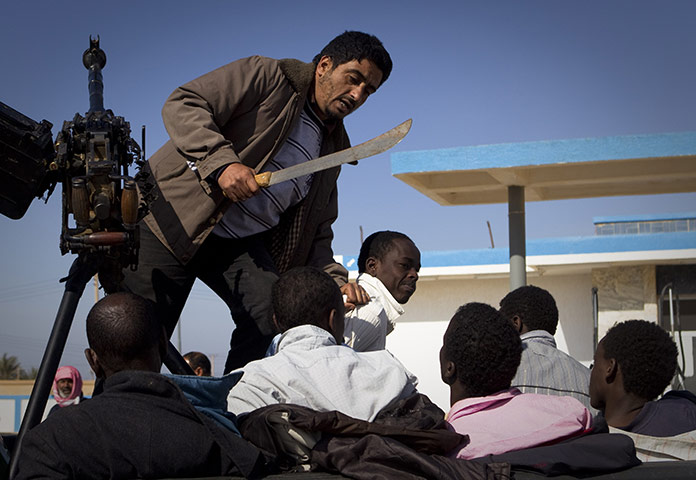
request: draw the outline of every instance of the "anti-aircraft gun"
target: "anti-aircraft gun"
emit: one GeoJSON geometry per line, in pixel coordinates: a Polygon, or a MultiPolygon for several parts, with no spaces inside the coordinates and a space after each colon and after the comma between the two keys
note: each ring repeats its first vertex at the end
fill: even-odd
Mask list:
{"type": "Polygon", "coordinates": [[[62,172],[63,198],[62,230],[60,247],[62,253],[98,252],[107,258],[100,260],[101,281],[107,291],[115,289],[113,283],[120,275],[121,267],[137,266],[138,229],[136,224],[138,219],[138,201],[135,179],[128,175],[128,167],[133,163],[142,161],[140,146],[130,137],[130,124],[103,107],[103,85],[101,71],[106,63],[106,55],[99,47],[99,39],[90,39],[90,48],[83,53],[83,64],[88,70],[90,108],[85,117],[76,114],[73,120],[64,124],[56,139],[56,157],[48,169],[62,172]],[[73,215],[76,225],[73,229],[68,226],[68,214],[73,215]]]}
{"type": "Polygon", "coordinates": [[[101,279],[106,290],[111,292],[113,282],[117,281],[121,267],[137,266],[138,230],[138,200],[135,179],[128,174],[128,169],[133,163],[140,164],[143,159],[141,149],[132,138],[129,123],[109,110],[104,110],[102,71],[106,63],[106,55],[99,45],[99,39],[90,38],[90,48],[83,53],[83,63],[88,72],[90,109],[84,116],[76,114],[73,120],[64,122],[62,129],[57,135],[55,144],[51,143],[51,123],[44,121],[37,123],[0,102],[0,157],[2,164],[0,175],[0,212],[11,218],[17,219],[23,216],[34,197],[49,197],[59,182],[62,187],[62,228],[60,240],[61,253],[98,254],[101,279]]]}
{"type": "Polygon", "coordinates": [[[145,157],[139,145],[132,139],[129,122],[103,107],[103,87],[102,70],[106,63],[106,55],[99,45],[99,38],[90,38],[90,47],[83,53],[83,63],[88,72],[90,108],[84,117],[78,113],[71,121],[65,121],[53,144],[51,134],[51,125],[48,121],[36,122],[0,102],[0,213],[14,219],[22,218],[34,197],[49,198],[58,183],[62,188],[62,218],[60,249],[63,255],[69,252],[78,254],[65,280],[65,290],[20,430],[15,443],[13,460],[19,456],[22,439],[26,431],[40,422],[80,297],[91,278],[98,273],[100,282],[107,292],[116,291],[123,268],[137,268],[139,238],[137,222],[146,209],[139,205],[135,178],[129,175],[128,169],[132,164],[141,165],[145,157]]]}

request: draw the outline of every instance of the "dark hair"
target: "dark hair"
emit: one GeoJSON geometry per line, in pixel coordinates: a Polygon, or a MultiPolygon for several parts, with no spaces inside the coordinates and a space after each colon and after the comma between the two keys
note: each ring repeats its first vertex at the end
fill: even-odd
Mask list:
{"type": "Polygon", "coordinates": [[[414,242],[406,235],[402,233],[393,231],[378,231],[368,236],[362,243],[357,263],[359,273],[364,273],[366,269],[366,263],[368,258],[373,257],[381,261],[383,261],[388,252],[393,248],[393,242],[398,239],[406,240],[412,243],[414,242]]]}
{"type": "Polygon", "coordinates": [[[164,333],[163,327],[157,316],[154,302],[131,293],[119,292],[108,295],[96,303],[89,312],[86,321],[86,330],[89,346],[102,358],[111,362],[128,362],[132,360],[145,358],[158,349],[164,333]]]}
{"type": "Polygon", "coordinates": [[[544,330],[554,336],[558,323],[558,310],[553,296],[547,291],[537,286],[531,285],[520,287],[509,293],[500,301],[500,311],[510,322],[515,315],[519,316],[523,324],[530,330],[544,330]]]}
{"type": "Polygon", "coordinates": [[[465,388],[469,396],[485,396],[509,388],[519,366],[521,358],[522,346],[520,338],[513,325],[494,308],[486,304],[473,302],[460,306],[450,322],[444,338],[444,357],[455,364],[458,379],[465,388]]]}
{"type": "Polygon", "coordinates": [[[632,393],[643,399],[650,401],[658,397],[670,383],[675,373],[678,353],[676,345],[668,333],[657,324],[643,320],[629,320],[611,327],[601,342],[604,350],[604,357],[608,359],[615,359],[622,372],[625,393],[632,393]]]}
{"type": "Polygon", "coordinates": [[[201,352],[193,351],[186,353],[183,357],[187,361],[193,370],[200,368],[203,370],[204,375],[209,376],[211,375],[211,363],[208,357],[201,352]]]}
{"type": "Polygon", "coordinates": [[[384,83],[390,75],[392,68],[392,61],[389,54],[384,47],[382,43],[376,36],[356,31],[347,31],[332,40],[323,48],[321,52],[314,57],[313,62],[316,66],[323,56],[327,56],[331,58],[335,67],[353,60],[361,61],[367,59],[373,62],[379,69],[382,73],[382,79],[380,85],[384,83]]]}
{"type": "Polygon", "coordinates": [[[331,310],[336,309],[340,310],[343,306],[342,294],[338,286],[331,276],[323,271],[314,267],[296,267],[283,274],[272,287],[272,303],[273,311],[281,333],[297,326],[309,324],[328,329],[328,317],[331,310]]]}

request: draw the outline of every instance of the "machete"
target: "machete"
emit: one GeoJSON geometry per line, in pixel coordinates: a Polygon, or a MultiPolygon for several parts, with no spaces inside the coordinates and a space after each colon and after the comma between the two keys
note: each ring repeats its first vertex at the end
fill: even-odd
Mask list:
{"type": "Polygon", "coordinates": [[[255,175],[255,179],[260,187],[266,187],[301,176],[310,174],[350,162],[354,162],[383,152],[400,142],[410,129],[413,120],[409,119],[396,127],[376,137],[361,144],[280,170],[271,172],[265,172],[255,175]]]}

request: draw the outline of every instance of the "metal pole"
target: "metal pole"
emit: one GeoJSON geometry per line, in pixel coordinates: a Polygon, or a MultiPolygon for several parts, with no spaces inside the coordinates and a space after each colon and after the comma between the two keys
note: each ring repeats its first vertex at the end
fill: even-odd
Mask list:
{"type": "Polygon", "coordinates": [[[180,353],[182,350],[182,331],[181,333],[182,327],[182,319],[180,318],[178,322],[177,329],[177,348],[180,353]]]}
{"type": "Polygon", "coordinates": [[[59,307],[49,341],[43,356],[25,414],[23,418],[13,451],[10,464],[10,478],[16,473],[16,461],[21,454],[21,446],[26,432],[38,424],[41,420],[51,391],[52,383],[66,343],[80,298],[86,285],[97,270],[97,264],[90,261],[85,255],[80,255],[73,263],[66,281],[65,291],[59,307]]]}
{"type": "Polygon", "coordinates": [[[487,219],[487,225],[489,233],[489,235],[491,243],[491,248],[495,248],[493,236],[492,231],[492,229],[489,221],[487,219]]]}
{"type": "Polygon", "coordinates": [[[597,348],[598,342],[599,318],[598,292],[598,287],[592,287],[592,299],[593,321],[593,354],[595,353],[597,348]]]}
{"type": "Polygon", "coordinates": [[[167,347],[167,355],[164,361],[164,363],[171,373],[183,375],[196,375],[177,349],[170,341],[167,347]]]}
{"type": "Polygon", "coordinates": [[[669,305],[670,327],[670,333],[672,337],[673,341],[675,338],[675,321],[674,317],[673,298],[673,291],[671,285],[668,291],[669,299],[669,305]]]}
{"type": "Polygon", "coordinates": [[[525,207],[524,186],[508,186],[509,223],[510,283],[510,291],[526,285],[526,254],[525,207]]]}

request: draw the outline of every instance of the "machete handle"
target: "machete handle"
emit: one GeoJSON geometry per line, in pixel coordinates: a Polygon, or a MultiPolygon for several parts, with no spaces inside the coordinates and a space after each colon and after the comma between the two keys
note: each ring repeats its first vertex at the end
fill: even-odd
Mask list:
{"type": "Polygon", "coordinates": [[[255,175],[255,179],[257,183],[260,187],[265,188],[269,186],[270,181],[272,172],[266,172],[255,175]]]}

